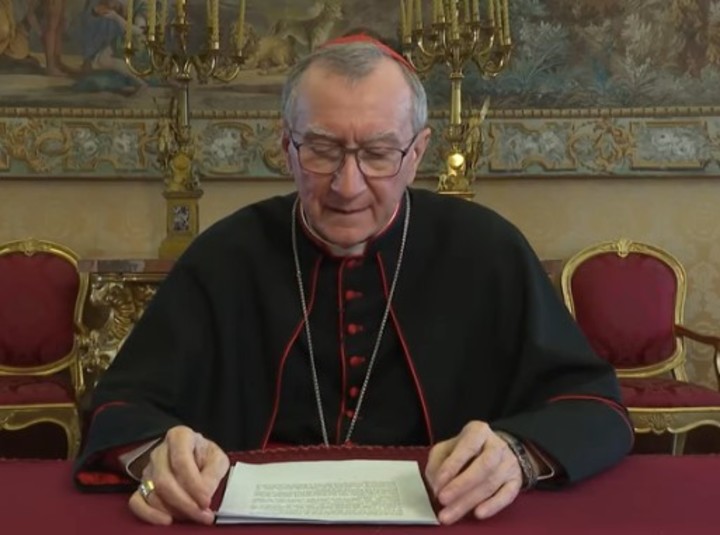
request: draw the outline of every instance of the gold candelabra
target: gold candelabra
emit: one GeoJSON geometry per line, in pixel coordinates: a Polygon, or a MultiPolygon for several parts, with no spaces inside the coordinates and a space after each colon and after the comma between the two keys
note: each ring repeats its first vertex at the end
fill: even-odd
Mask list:
{"type": "Polygon", "coordinates": [[[465,66],[469,63],[474,64],[483,77],[493,77],[502,71],[509,59],[512,48],[508,12],[508,0],[432,0],[432,19],[430,25],[425,25],[423,17],[423,0],[400,0],[400,32],[404,54],[414,65],[420,75],[426,75],[437,64],[446,64],[450,69],[451,94],[449,123],[445,131],[445,137],[450,146],[445,162],[446,166],[439,178],[438,192],[472,198],[471,184],[482,147],[482,136],[480,127],[488,108],[488,98],[479,114],[471,115],[464,123],[461,101],[461,90],[465,66]]]}
{"type": "Polygon", "coordinates": [[[213,80],[228,82],[237,76],[243,61],[242,50],[244,42],[245,0],[241,0],[234,35],[234,52],[230,55],[223,55],[220,50],[219,0],[206,0],[207,34],[204,49],[194,54],[190,49],[190,33],[192,25],[188,17],[187,0],[175,0],[173,19],[169,19],[168,0],[147,0],[146,29],[141,33],[135,23],[134,0],[128,0],[125,42],[125,62],[132,73],[143,78],[153,75],[172,85],[174,93],[170,107],[169,119],[160,121],[156,131],[158,160],[164,175],[164,196],[166,200],[166,235],[159,249],[159,258],[178,258],[199,231],[199,214],[198,203],[202,193],[193,158],[194,148],[190,124],[189,87],[193,79],[202,84],[213,80]],[[138,58],[138,51],[145,50],[144,58],[138,58]]]}

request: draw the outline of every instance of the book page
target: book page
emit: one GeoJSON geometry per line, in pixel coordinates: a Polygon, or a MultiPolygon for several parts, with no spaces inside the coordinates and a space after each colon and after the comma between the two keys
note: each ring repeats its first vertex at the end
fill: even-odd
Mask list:
{"type": "Polygon", "coordinates": [[[437,524],[437,519],[433,511],[416,462],[411,461],[359,460],[312,461],[259,464],[236,463],[231,469],[225,493],[217,517],[217,523],[254,522],[307,522],[437,524]]]}

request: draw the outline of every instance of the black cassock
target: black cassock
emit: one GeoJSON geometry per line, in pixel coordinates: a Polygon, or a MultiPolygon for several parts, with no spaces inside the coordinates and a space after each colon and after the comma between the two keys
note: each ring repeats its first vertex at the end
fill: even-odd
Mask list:
{"type": "MultiPolygon", "coordinates": [[[[585,478],[619,461],[631,449],[632,435],[612,367],[594,354],[556,293],[534,252],[517,229],[494,212],[475,203],[414,189],[409,194],[410,220],[405,250],[392,307],[350,440],[354,444],[430,444],[453,437],[471,420],[480,420],[538,446],[562,466],[567,483],[585,478]]],[[[320,444],[322,437],[290,237],[295,194],[255,203],[223,219],[199,236],[176,264],[94,392],[91,424],[75,471],[80,487],[115,481],[89,477],[105,470],[99,461],[106,450],[158,437],[171,427],[182,423],[204,434],[228,451],[262,448],[269,443],[320,444]]],[[[297,219],[297,239],[323,411],[330,443],[343,443],[358,403],[398,259],[406,207],[404,201],[390,227],[369,242],[363,256],[335,257],[297,219]]]]}

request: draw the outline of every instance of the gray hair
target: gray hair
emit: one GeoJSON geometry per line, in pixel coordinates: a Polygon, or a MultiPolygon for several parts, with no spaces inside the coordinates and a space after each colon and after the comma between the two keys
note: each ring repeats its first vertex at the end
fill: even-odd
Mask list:
{"type": "MultiPolygon", "coordinates": [[[[297,62],[290,71],[283,87],[281,105],[282,115],[285,123],[288,127],[294,122],[295,108],[297,97],[297,89],[303,75],[310,66],[317,63],[335,74],[345,77],[351,82],[356,82],[368,76],[383,58],[389,58],[398,61],[387,52],[372,43],[366,42],[355,42],[328,46],[317,49],[297,62]]],[[[411,91],[412,132],[416,133],[426,126],[428,113],[426,92],[417,74],[398,62],[404,77],[411,91]]]]}

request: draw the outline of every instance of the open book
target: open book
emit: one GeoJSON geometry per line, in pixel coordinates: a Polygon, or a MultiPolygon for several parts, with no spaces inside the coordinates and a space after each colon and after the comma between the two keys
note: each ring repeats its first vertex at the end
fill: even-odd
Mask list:
{"type": "Polygon", "coordinates": [[[325,523],[438,524],[419,470],[418,462],[407,460],[317,460],[294,462],[277,462],[258,464],[235,463],[231,468],[222,501],[217,512],[217,523],[325,523]]]}

